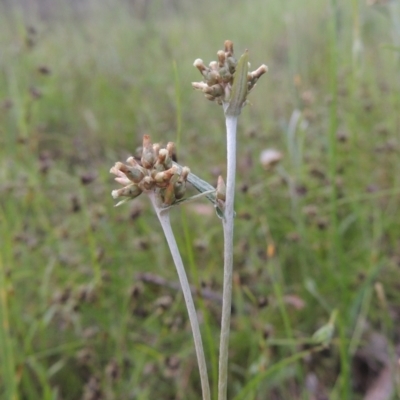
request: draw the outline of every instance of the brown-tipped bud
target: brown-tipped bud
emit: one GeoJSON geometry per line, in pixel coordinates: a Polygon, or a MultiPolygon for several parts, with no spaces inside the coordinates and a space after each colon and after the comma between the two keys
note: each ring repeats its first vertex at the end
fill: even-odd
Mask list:
{"type": "Polygon", "coordinates": [[[165,160],[168,155],[168,151],[165,149],[160,149],[158,154],[157,163],[163,164],[165,160]]]}
{"type": "Polygon", "coordinates": [[[228,66],[229,70],[229,72],[233,74],[235,72],[237,64],[237,60],[233,57],[227,57],[226,62],[228,66]]]}
{"type": "Polygon", "coordinates": [[[173,142],[168,142],[166,148],[168,151],[168,153],[171,159],[172,159],[175,152],[175,143],[173,142]]]}
{"type": "Polygon", "coordinates": [[[134,167],[131,167],[126,165],[120,162],[118,166],[120,171],[124,173],[128,179],[135,183],[139,183],[143,178],[145,175],[143,168],[138,165],[134,167]]]}
{"type": "Polygon", "coordinates": [[[132,182],[137,183],[138,183],[144,178],[145,174],[143,170],[144,169],[139,166],[137,167],[133,167],[129,168],[128,173],[126,173],[126,175],[132,182]]]}
{"type": "Polygon", "coordinates": [[[152,146],[152,144],[151,140],[150,135],[146,135],[148,134],[144,135],[143,134],[142,144],[143,148],[147,148],[152,146]]]}
{"type": "Polygon", "coordinates": [[[164,205],[168,205],[169,206],[174,203],[176,198],[175,195],[175,184],[172,182],[170,182],[164,191],[163,195],[163,199],[164,205]]]}
{"type": "Polygon", "coordinates": [[[217,53],[219,66],[222,68],[224,66],[226,58],[225,52],[223,50],[219,50],[217,53]]]}
{"type": "Polygon", "coordinates": [[[233,55],[234,51],[233,46],[233,42],[229,40],[226,40],[224,43],[224,50],[226,54],[227,57],[229,57],[233,55]]]}
{"type": "Polygon", "coordinates": [[[141,159],[143,167],[147,169],[151,169],[153,167],[156,160],[156,155],[151,142],[150,137],[149,135],[144,135],[143,138],[143,148],[142,155],[141,159]]]}
{"type": "Polygon", "coordinates": [[[207,88],[207,90],[205,90],[205,93],[213,96],[214,97],[218,97],[223,95],[224,93],[224,88],[220,85],[218,83],[207,88]]]}
{"type": "Polygon", "coordinates": [[[186,166],[182,167],[182,168],[180,176],[180,180],[182,180],[186,181],[188,176],[190,172],[190,169],[187,167],[186,166]]]}
{"type": "Polygon", "coordinates": [[[250,73],[249,72],[248,80],[258,79],[264,74],[268,71],[268,67],[267,66],[263,64],[256,70],[250,73]]]}
{"type": "Polygon", "coordinates": [[[153,149],[155,153],[156,158],[157,157],[160,149],[160,145],[159,143],[155,143],[154,145],[153,143],[153,149]]]}
{"type": "Polygon", "coordinates": [[[208,69],[205,65],[202,59],[196,59],[193,64],[200,72],[203,76],[208,70],[208,69]]]}
{"type": "Polygon", "coordinates": [[[215,71],[211,71],[208,75],[206,81],[208,86],[211,86],[217,84],[221,79],[219,72],[216,69],[215,71]]]}
{"type": "Polygon", "coordinates": [[[215,83],[216,83],[217,79],[217,77],[215,75],[216,71],[214,71],[208,70],[204,75],[204,80],[208,86],[210,86],[215,83]]]}
{"type": "Polygon", "coordinates": [[[218,71],[218,62],[216,61],[212,61],[209,63],[209,67],[211,71],[218,71]]]}
{"type": "Polygon", "coordinates": [[[126,167],[123,163],[118,161],[119,162],[116,162],[114,166],[110,169],[110,172],[116,174],[118,170],[119,171],[124,172],[123,169],[123,168],[127,168],[126,167]]]}
{"type": "Polygon", "coordinates": [[[116,199],[120,197],[129,197],[133,199],[134,198],[138,196],[142,193],[142,189],[135,184],[131,184],[131,185],[125,187],[117,190],[113,190],[112,192],[112,196],[115,200],[116,199]]]}
{"type": "Polygon", "coordinates": [[[135,158],[131,156],[129,157],[128,157],[126,161],[130,166],[135,167],[139,166],[139,164],[135,159],[135,158]]]}
{"type": "Polygon", "coordinates": [[[152,190],[154,188],[155,184],[154,180],[149,176],[147,176],[143,178],[143,179],[140,183],[141,187],[145,190],[152,190]]]}
{"type": "Polygon", "coordinates": [[[184,197],[186,190],[186,181],[184,180],[178,180],[174,185],[174,191],[176,199],[181,199],[184,197]]]}
{"type": "Polygon", "coordinates": [[[129,161],[131,164],[132,162],[132,167],[124,164],[125,163],[120,162],[116,162],[114,167],[125,174],[126,175],[130,174],[130,170],[133,166],[135,169],[138,165],[134,159],[131,160],[131,157],[127,159],[127,163],[129,161]]]}
{"type": "Polygon", "coordinates": [[[203,91],[208,88],[208,85],[204,82],[192,82],[192,86],[194,89],[203,91]]]}
{"type": "Polygon", "coordinates": [[[222,176],[219,176],[218,178],[216,192],[216,196],[218,200],[226,201],[226,186],[222,176]]]}
{"type": "Polygon", "coordinates": [[[221,78],[224,83],[227,83],[233,80],[233,75],[229,72],[228,68],[224,67],[220,69],[219,72],[221,78]]]}
{"type": "Polygon", "coordinates": [[[161,184],[168,183],[171,179],[177,172],[177,168],[176,166],[172,166],[171,168],[165,171],[159,172],[154,176],[154,180],[156,183],[157,184],[161,184]]]}
{"type": "Polygon", "coordinates": [[[167,149],[161,149],[159,153],[159,160],[161,161],[160,155],[162,158],[162,163],[165,168],[166,169],[170,169],[172,166],[172,159],[169,155],[169,153],[167,149]]]}

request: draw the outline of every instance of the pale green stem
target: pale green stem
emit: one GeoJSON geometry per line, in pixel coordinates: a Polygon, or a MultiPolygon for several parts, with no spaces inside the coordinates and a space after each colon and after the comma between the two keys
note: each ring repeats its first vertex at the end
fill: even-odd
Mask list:
{"type": "Polygon", "coordinates": [[[169,210],[164,210],[164,211],[157,206],[154,193],[148,193],[149,197],[155,210],[161,225],[169,247],[179,278],[191,325],[194,341],[201,381],[203,400],[211,400],[209,383],[206,363],[199,324],[190,287],[181,256],[170,223],[169,210]]]}
{"type": "Polygon", "coordinates": [[[224,237],[224,268],[223,297],[220,344],[219,363],[219,373],[218,400],[227,400],[228,364],[229,342],[232,299],[233,252],[234,211],[235,180],[236,166],[236,144],[237,116],[232,116],[226,115],[227,142],[227,169],[226,192],[226,198],[223,223],[224,237]]]}

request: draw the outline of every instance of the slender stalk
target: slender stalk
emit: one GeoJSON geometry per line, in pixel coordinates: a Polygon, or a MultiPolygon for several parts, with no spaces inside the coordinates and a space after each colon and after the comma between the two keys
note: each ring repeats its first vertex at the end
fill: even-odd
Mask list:
{"type": "MultiPolygon", "coordinates": [[[[6,272],[7,259],[11,249],[11,242],[3,239],[2,251],[3,249],[5,258],[3,259],[2,254],[0,254],[0,354],[1,358],[0,369],[0,377],[2,373],[0,389],[4,394],[5,398],[12,400],[18,400],[18,390],[15,371],[16,372],[11,330],[10,326],[8,296],[6,272]]],[[[1,232],[3,238],[8,238],[11,236],[5,233],[9,231],[7,224],[7,220],[5,217],[5,211],[1,210],[0,220],[4,228],[1,232]]]]}
{"type": "MultiPolygon", "coordinates": [[[[328,141],[329,145],[329,176],[331,183],[331,197],[330,201],[331,211],[331,232],[332,237],[331,256],[331,266],[333,275],[341,286],[342,298],[342,304],[346,305],[346,293],[348,293],[345,280],[340,278],[346,276],[346,264],[343,258],[343,250],[341,236],[339,230],[338,208],[337,204],[338,198],[338,192],[336,184],[337,170],[337,145],[336,134],[338,126],[338,35],[338,0],[330,0],[330,7],[331,17],[328,25],[330,46],[329,74],[330,82],[330,89],[332,100],[330,106],[328,141]]],[[[340,338],[339,345],[341,371],[339,379],[340,387],[340,398],[344,400],[351,398],[351,373],[350,368],[351,362],[348,347],[348,343],[346,332],[348,322],[342,316],[343,312],[338,319],[339,334],[340,338]]]]}
{"type": "Polygon", "coordinates": [[[194,290],[192,288],[192,292],[201,294],[198,298],[198,303],[200,311],[203,313],[204,321],[204,334],[203,336],[206,348],[206,354],[211,365],[211,380],[210,378],[212,393],[212,398],[217,399],[218,363],[216,348],[211,328],[210,317],[207,307],[204,300],[206,299],[204,289],[201,288],[200,281],[198,275],[198,270],[195,263],[194,256],[191,244],[189,228],[186,222],[187,220],[186,215],[181,212],[182,218],[183,233],[185,238],[187,253],[189,260],[189,270],[196,283],[194,290]]]}
{"type": "Polygon", "coordinates": [[[237,121],[238,117],[227,115],[226,118],[227,140],[227,169],[226,198],[223,223],[224,239],[224,270],[223,297],[220,344],[219,363],[219,373],[218,400],[226,400],[227,396],[228,364],[229,339],[231,314],[232,294],[233,255],[234,208],[235,181],[236,165],[236,139],[237,121]]]}
{"type": "Polygon", "coordinates": [[[194,341],[201,381],[203,400],[211,400],[210,390],[206,363],[202,341],[198,320],[190,287],[179,250],[170,223],[169,211],[163,211],[156,205],[155,194],[152,192],[148,193],[161,225],[169,247],[177,271],[185,301],[191,325],[194,341]]]}

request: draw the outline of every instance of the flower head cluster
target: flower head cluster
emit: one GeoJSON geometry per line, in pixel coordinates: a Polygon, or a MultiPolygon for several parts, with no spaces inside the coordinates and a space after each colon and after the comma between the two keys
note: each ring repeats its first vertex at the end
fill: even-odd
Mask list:
{"type": "Polygon", "coordinates": [[[186,167],[181,168],[172,162],[172,156],[174,149],[174,143],[169,142],[165,148],[161,148],[159,144],[152,144],[149,135],[144,135],[142,154],[140,162],[133,157],[129,157],[126,164],[118,162],[111,168],[110,172],[116,175],[115,181],[125,186],[123,188],[111,191],[114,199],[122,197],[125,199],[116,205],[119,205],[130,199],[134,199],[143,192],[155,193],[157,202],[160,207],[167,207],[173,204],[177,200],[182,199],[185,193],[186,187],[186,183],[190,170],[186,167]]]}
{"type": "MultiPolygon", "coordinates": [[[[196,59],[194,65],[200,72],[204,78],[204,82],[193,82],[192,85],[194,89],[200,90],[204,93],[206,98],[212,101],[216,101],[220,105],[229,101],[231,93],[234,77],[238,62],[234,56],[233,47],[233,41],[227,40],[224,45],[224,50],[217,51],[218,61],[212,61],[207,67],[201,59],[196,59]]],[[[247,78],[248,84],[247,91],[249,92],[255,85],[257,81],[268,69],[266,65],[261,65],[257,70],[248,73],[247,78]]]]}

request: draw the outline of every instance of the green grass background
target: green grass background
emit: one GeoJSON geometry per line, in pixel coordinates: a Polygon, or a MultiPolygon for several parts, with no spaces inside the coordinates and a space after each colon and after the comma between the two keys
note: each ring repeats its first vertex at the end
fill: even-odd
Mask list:
{"type": "MultiPolygon", "coordinates": [[[[366,378],[357,378],[355,361],[373,333],[385,338],[389,363],[396,363],[394,352],[399,336],[400,229],[399,225],[400,165],[400,2],[395,0],[371,6],[360,0],[276,0],[180,2],[123,2],[84,2],[79,10],[61,1],[40,6],[41,2],[28,2],[29,7],[0,5],[0,398],[8,400],[141,399],[199,399],[200,386],[190,328],[180,290],[141,281],[139,274],[146,271],[175,284],[177,276],[159,225],[145,196],[116,209],[109,192],[117,187],[108,172],[114,162],[134,153],[144,134],[150,134],[154,142],[177,142],[179,162],[214,185],[219,174],[225,175],[225,143],[223,110],[190,88],[201,77],[192,65],[196,58],[212,61],[226,38],[234,41],[237,56],[248,48],[253,69],[265,62],[270,71],[260,79],[239,121],[235,246],[234,307],[230,352],[229,399],[313,399],[309,379],[317,379],[319,392],[331,399],[362,399],[367,387],[366,378]],[[327,323],[333,310],[339,310],[334,336],[326,350],[306,344],[315,331],[327,323]],[[276,148],[285,155],[279,167],[265,172],[259,160],[261,149],[276,148]]],[[[173,225],[192,284],[221,294],[223,232],[211,205],[203,202],[173,210],[173,225]]],[[[214,394],[217,377],[220,307],[218,301],[196,297],[214,394]]],[[[394,384],[392,399],[400,394],[394,384]]]]}

